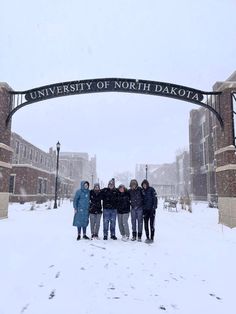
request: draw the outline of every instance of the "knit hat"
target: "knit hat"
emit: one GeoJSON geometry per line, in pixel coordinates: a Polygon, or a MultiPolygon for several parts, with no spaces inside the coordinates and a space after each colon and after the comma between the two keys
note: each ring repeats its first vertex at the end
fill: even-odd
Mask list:
{"type": "Polygon", "coordinates": [[[100,190],[100,184],[98,183],[94,183],[94,190],[97,186],[100,190]]]}
{"type": "Polygon", "coordinates": [[[109,187],[112,185],[114,188],[115,186],[115,182],[114,178],[110,180],[108,184],[108,188],[109,187]]]}
{"type": "Polygon", "coordinates": [[[131,188],[134,184],[136,188],[138,185],[138,183],[136,179],[132,179],[130,182],[130,186],[131,188]]]}

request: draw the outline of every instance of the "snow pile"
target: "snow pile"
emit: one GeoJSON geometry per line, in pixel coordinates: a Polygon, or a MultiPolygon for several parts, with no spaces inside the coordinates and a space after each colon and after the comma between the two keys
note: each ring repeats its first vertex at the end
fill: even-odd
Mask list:
{"type": "MultiPolygon", "coordinates": [[[[47,204],[36,206],[34,210],[30,210],[32,204],[12,204],[9,209],[9,219],[0,221],[1,256],[0,269],[0,314],[47,314],[52,313],[63,314],[68,313],[72,314],[129,313],[160,313],[203,314],[234,313],[235,309],[236,255],[236,231],[217,224],[217,209],[207,208],[205,204],[194,204],[192,214],[185,211],[169,212],[159,205],[156,222],[156,241],[151,245],[135,242],[88,240],[76,241],[76,230],[72,225],[73,208],[71,202],[65,202],[57,209],[49,210],[47,204]]],[[[101,228],[99,237],[103,237],[101,228]]],[[[117,227],[117,234],[120,239],[119,232],[117,227]]]]}

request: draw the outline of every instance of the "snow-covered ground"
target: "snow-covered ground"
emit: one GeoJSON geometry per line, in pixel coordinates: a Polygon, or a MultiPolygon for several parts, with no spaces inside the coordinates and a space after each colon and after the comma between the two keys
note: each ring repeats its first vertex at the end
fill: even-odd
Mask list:
{"type": "MultiPolygon", "coordinates": [[[[169,212],[159,207],[156,222],[156,241],[151,245],[135,242],[88,240],[76,241],[76,230],[72,225],[73,208],[70,202],[66,201],[57,209],[48,210],[44,203],[31,212],[29,204],[12,204],[9,208],[9,219],[0,220],[1,257],[0,262],[0,314],[72,314],[147,313],[216,314],[220,313],[228,314],[235,313],[236,301],[235,295],[236,277],[236,231],[217,224],[217,209],[207,208],[207,204],[195,204],[192,214],[185,211],[169,212]]],[[[102,228],[99,235],[102,236],[102,228]]]]}

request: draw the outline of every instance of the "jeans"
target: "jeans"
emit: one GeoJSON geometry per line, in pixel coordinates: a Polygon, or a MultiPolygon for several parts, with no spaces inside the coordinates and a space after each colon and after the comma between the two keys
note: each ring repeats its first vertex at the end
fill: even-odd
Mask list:
{"type": "Polygon", "coordinates": [[[143,212],[142,208],[132,208],[131,211],[131,219],[133,235],[134,233],[136,236],[137,230],[137,224],[138,226],[138,234],[141,235],[142,235],[143,225],[143,212]]]}
{"type": "Polygon", "coordinates": [[[90,214],[90,220],[91,234],[94,235],[98,236],[100,227],[100,222],[102,214],[90,214]]]}
{"type": "Polygon", "coordinates": [[[149,239],[149,235],[151,234],[151,239],[154,240],[155,226],[155,211],[148,211],[144,213],[144,226],[147,239],[149,239]],[[149,222],[150,224],[150,234],[149,231],[149,222]]]}
{"type": "Polygon", "coordinates": [[[110,224],[110,234],[111,236],[115,236],[116,219],[117,211],[116,209],[105,209],[104,207],[103,214],[103,230],[104,236],[108,236],[109,222],[110,224]]]}
{"type": "Polygon", "coordinates": [[[120,232],[122,236],[126,236],[128,237],[130,236],[129,227],[128,223],[129,213],[119,214],[118,212],[118,223],[120,232]]]}

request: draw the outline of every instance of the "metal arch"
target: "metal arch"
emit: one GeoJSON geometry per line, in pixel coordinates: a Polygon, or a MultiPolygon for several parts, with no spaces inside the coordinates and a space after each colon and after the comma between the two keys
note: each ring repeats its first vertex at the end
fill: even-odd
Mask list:
{"type": "Polygon", "coordinates": [[[168,97],[197,104],[210,110],[217,118],[222,128],[223,128],[223,121],[220,112],[220,97],[221,92],[206,92],[188,87],[164,82],[144,80],[140,80],[123,78],[103,78],[99,79],[83,80],[75,81],[71,81],[47,85],[24,91],[10,91],[12,102],[12,109],[6,120],[6,125],[7,125],[15,112],[25,106],[37,102],[58,97],[80,94],[108,92],[114,92],[135,93],[149,95],[168,97]]]}

